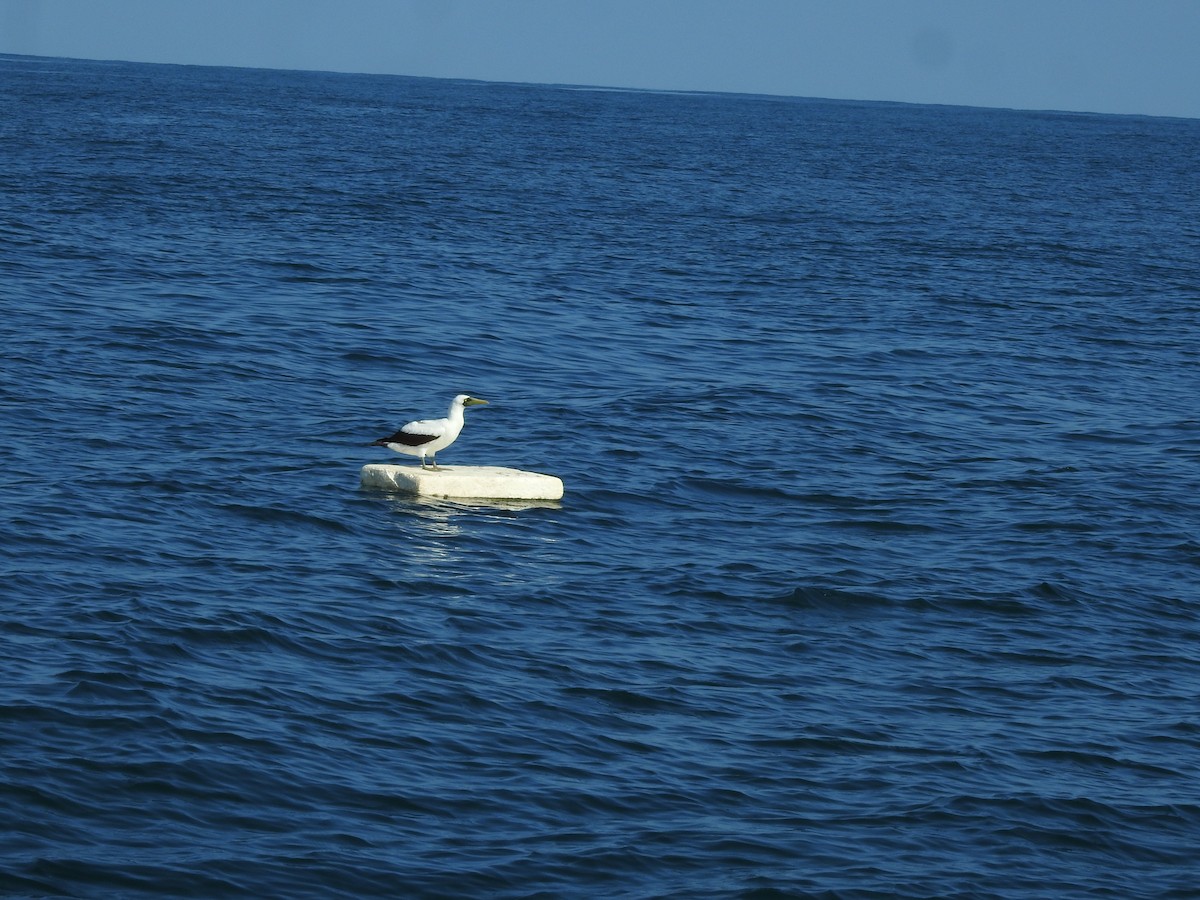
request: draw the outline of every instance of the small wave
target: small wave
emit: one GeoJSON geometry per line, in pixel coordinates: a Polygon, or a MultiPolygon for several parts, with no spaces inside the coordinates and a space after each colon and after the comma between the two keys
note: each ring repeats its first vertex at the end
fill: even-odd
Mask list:
{"type": "Polygon", "coordinates": [[[862,592],[855,592],[815,586],[799,586],[787,594],[773,598],[773,602],[788,607],[800,609],[829,610],[839,609],[852,610],[864,610],[894,607],[894,601],[882,595],[862,592]]]}
{"type": "Polygon", "coordinates": [[[279,525],[289,525],[314,526],[320,529],[342,533],[351,533],[355,529],[344,520],[320,515],[302,510],[269,506],[260,506],[236,503],[221,504],[222,509],[239,517],[266,524],[279,525]]]}

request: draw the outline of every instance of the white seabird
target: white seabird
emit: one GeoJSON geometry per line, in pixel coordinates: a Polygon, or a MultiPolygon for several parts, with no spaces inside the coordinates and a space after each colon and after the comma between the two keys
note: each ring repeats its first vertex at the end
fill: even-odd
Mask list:
{"type": "Polygon", "coordinates": [[[420,457],[422,468],[428,468],[425,457],[429,456],[433,469],[437,470],[436,453],[452,444],[460,434],[464,425],[464,407],[487,404],[487,401],[464,394],[459,394],[452,401],[446,418],[414,421],[403,426],[392,436],[374,441],[370,446],[384,446],[396,452],[420,457]]]}

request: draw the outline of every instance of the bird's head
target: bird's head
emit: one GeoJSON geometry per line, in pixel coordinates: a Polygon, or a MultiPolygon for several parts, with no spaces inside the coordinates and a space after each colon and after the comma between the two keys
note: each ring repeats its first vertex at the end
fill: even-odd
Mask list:
{"type": "Polygon", "coordinates": [[[455,399],[455,401],[465,407],[469,406],[482,405],[488,404],[488,401],[463,394],[459,394],[455,399]]]}

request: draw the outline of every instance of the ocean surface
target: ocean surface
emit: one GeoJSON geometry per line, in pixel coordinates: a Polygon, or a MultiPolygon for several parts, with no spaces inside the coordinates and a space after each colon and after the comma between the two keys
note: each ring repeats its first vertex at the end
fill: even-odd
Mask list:
{"type": "Polygon", "coordinates": [[[1187,898],[1200,890],[1200,121],[726,95],[637,92],[318,73],[124,64],[0,56],[0,893],[24,897],[1187,898]],[[511,466],[560,475],[567,493],[558,503],[433,502],[361,489],[362,464],[415,461],[367,445],[410,419],[440,416],[459,391],[487,398],[439,463],[511,466]]]}

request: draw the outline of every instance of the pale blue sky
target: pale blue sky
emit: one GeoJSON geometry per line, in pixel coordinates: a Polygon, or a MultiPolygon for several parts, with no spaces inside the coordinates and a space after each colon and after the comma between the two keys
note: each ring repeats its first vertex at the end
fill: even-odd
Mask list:
{"type": "Polygon", "coordinates": [[[310,69],[681,90],[710,90],[822,97],[1200,117],[1200,0],[0,0],[0,52],[140,61],[310,69]]]}

